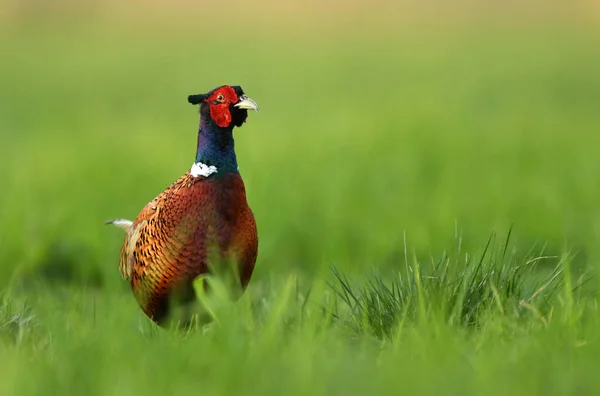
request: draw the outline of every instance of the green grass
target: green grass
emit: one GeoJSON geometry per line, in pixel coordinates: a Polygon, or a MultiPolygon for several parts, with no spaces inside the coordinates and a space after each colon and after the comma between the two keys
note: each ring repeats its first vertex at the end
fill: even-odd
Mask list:
{"type": "Polygon", "coordinates": [[[92,27],[69,25],[16,30],[0,38],[5,61],[0,65],[0,156],[2,163],[0,205],[0,394],[204,394],[208,395],[463,394],[596,394],[600,389],[597,371],[600,349],[596,270],[599,257],[600,185],[597,181],[600,84],[600,59],[595,31],[561,25],[524,29],[466,31],[450,34],[422,31],[336,31],[278,36],[259,30],[252,40],[239,41],[242,26],[213,41],[200,40],[197,28],[118,27],[96,22],[92,27]],[[240,85],[261,107],[236,134],[238,158],[259,229],[260,249],[256,272],[247,293],[235,305],[217,301],[214,324],[206,330],[187,333],[157,329],[141,313],[117,269],[122,232],[102,225],[106,219],[135,216],[141,207],[192,165],[198,114],[185,97],[225,83],[240,85]]]}

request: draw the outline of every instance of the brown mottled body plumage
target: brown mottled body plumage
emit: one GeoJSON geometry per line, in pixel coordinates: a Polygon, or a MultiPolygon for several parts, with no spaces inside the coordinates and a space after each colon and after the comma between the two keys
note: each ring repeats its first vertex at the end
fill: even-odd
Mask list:
{"type": "Polygon", "coordinates": [[[157,322],[162,322],[168,310],[169,299],[174,297],[184,303],[194,298],[192,281],[198,276],[207,272],[207,257],[212,248],[216,249],[217,257],[223,261],[233,260],[239,264],[240,285],[245,288],[250,279],[257,256],[258,242],[255,219],[247,202],[243,180],[239,174],[227,174],[218,178],[192,177],[189,171],[152,201],[146,205],[133,223],[122,247],[120,259],[120,271],[125,280],[129,280],[136,298],[146,314],[157,322]]]}

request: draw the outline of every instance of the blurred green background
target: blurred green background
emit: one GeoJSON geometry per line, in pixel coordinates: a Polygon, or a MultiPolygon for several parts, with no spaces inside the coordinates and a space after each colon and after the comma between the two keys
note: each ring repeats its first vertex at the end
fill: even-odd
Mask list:
{"type": "Polygon", "coordinates": [[[600,54],[592,7],[548,3],[543,7],[507,5],[490,9],[476,3],[414,5],[384,1],[373,3],[301,3],[289,5],[262,1],[206,5],[189,2],[159,3],[6,3],[3,19],[0,112],[0,153],[5,171],[1,173],[0,218],[3,279],[43,266],[69,268],[78,273],[93,272],[103,282],[121,284],[116,272],[122,233],[104,226],[103,221],[117,217],[135,218],[140,208],[190,167],[194,160],[198,114],[186,101],[187,94],[207,91],[221,84],[239,84],[262,107],[235,136],[241,170],[259,226],[260,250],[256,276],[295,271],[312,276],[331,264],[349,269],[392,268],[404,254],[404,232],[410,250],[420,256],[439,255],[453,241],[456,230],[464,234],[467,247],[480,247],[494,230],[503,235],[513,223],[516,246],[526,251],[534,244],[548,244],[547,253],[576,249],[578,260],[595,261],[600,220],[597,134],[600,129],[600,54]]]}
{"type": "MultiPolygon", "coordinates": [[[[169,337],[151,345],[136,332],[138,308],[117,268],[123,233],[102,223],[117,217],[134,218],[142,207],[192,166],[195,155],[198,113],[186,100],[188,94],[205,92],[222,84],[240,85],[261,106],[235,134],[239,164],[259,230],[259,256],[251,290],[260,295],[278,294],[260,286],[295,273],[307,289],[313,280],[330,277],[330,265],[355,274],[404,270],[405,239],[410,253],[425,261],[454,246],[456,234],[464,234],[464,252],[481,251],[493,230],[503,236],[513,224],[512,247],[524,256],[534,244],[551,256],[573,250],[577,267],[595,267],[599,257],[600,81],[600,8],[593,2],[541,2],[490,4],[476,1],[407,3],[389,0],[286,3],[266,0],[217,2],[50,2],[5,0],[0,6],[0,162],[0,280],[16,300],[29,299],[44,330],[28,342],[27,352],[2,344],[4,379],[0,391],[17,394],[74,390],[96,389],[102,395],[199,390],[185,379],[202,370],[206,394],[233,394],[259,375],[259,361],[269,361],[272,378],[282,378],[286,367],[298,370],[280,389],[265,373],[254,390],[259,394],[278,394],[311,379],[313,395],[395,389],[395,370],[406,369],[407,391],[465,393],[451,378],[476,379],[471,390],[544,390],[543,373],[563,368],[541,344],[561,341],[559,332],[531,343],[495,344],[463,367],[454,364],[465,348],[475,351],[488,340],[487,335],[465,342],[442,337],[451,357],[444,356],[437,337],[418,339],[402,352],[402,364],[386,355],[373,366],[364,345],[357,350],[338,345],[336,335],[306,341],[303,336],[260,348],[227,333],[219,342],[194,338],[191,350],[204,351],[196,362],[169,337]],[[171,374],[182,377],[174,391],[167,376],[139,383],[164,362],[172,362],[171,374]],[[480,369],[476,378],[467,368],[480,366],[500,370],[522,381],[509,386],[491,370],[480,369]],[[418,382],[412,374],[421,370],[443,382],[418,382]],[[39,381],[23,381],[32,361],[39,381]],[[80,368],[77,362],[94,362],[95,374],[80,368]],[[210,356],[235,360],[241,367],[219,363],[210,356]],[[88,290],[101,291],[90,301],[88,290]],[[140,367],[135,353],[147,359],[140,367]],[[108,352],[120,354],[118,365],[108,352]]],[[[596,352],[581,357],[588,374],[596,352]]],[[[562,355],[567,363],[579,355],[569,352],[562,355]]]]}

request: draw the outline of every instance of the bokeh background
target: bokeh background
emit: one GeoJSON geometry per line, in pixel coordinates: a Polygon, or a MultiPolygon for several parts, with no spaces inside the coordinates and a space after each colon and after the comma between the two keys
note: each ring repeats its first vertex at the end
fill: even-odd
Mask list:
{"type": "MultiPolygon", "coordinates": [[[[581,272],[597,269],[600,256],[600,144],[600,3],[596,1],[402,1],[386,0],[226,1],[84,1],[0,0],[0,395],[48,395],[303,395],[472,394],[598,394],[598,358],[600,351],[598,299],[577,289],[581,272]],[[186,100],[188,94],[205,92],[222,84],[240,85],[261,106],[235,134],[238,158],[259,230],[259,259],[250,287],[238,303],[221,306],[212,331],[187,334],[159,330],[144,317],[117,269],[123,232],[103,223],[116,217],[134,218],[145,204],[190,168],[195,156],[198,113],[186,100]],[[357,311],[355,301],[332,293],[332,267],[364,286],[374,271],[384,280],[364,288],[348,288],[364,302],[357,311]],[[554,273],[542,271],[532,276],[528,257],[569,255],[554,273]],[[426,265],[450,250],[449,260],[441,262],[451,275],[432,276],[426,265]],[[488,267],[476,263],[493,231],[498,237],[488,267]],[[512,226],[509,259],[496,266],[494,257],[504,257],[501,244],[512,226]],[[387,280],[400,297],[386,299],[387,280]],[[370,330],[379,326],[390,330],[388,337],[370,330]],[[545,284],[540,288],[529,281],[539,275],[545,284]]],[[[558,257],[540,261],[538,269],[553,269],[558,257]]],[[[597,292],[597,276],[583,286],[597,292]]]]}
{"type": "Polygon", "coordinates": [[[198,114],[186,101],[187,94],[205,92],[221,84],[240,85],[261,107],[236,134],[237,152],[250,203],[259,223],[260,251],[255,280],[296,272],[308,278],[326,276],[332,264],[349,271],[394,270],[405,254],[404,238],[410,252],[422,258],[441,255],[461,233],[467,250],[481,248],[493,231],[504,235],[513,224],[514,247],[525,254],[532,246],[545,247],[548,254],[576,251],[575,262],[588,265],[597,261],[600,218],[600,152],[598,146],[600,87],[600,6],[595,2],[473,2],[322,1],[286,2],[261,0],[219,2],[101,1],[75,2],[3,1],[0,10],[2,60],[0,64],[0,187],[0,269],[4,283],[41,278],[51,281],[126,290],[117,273],[118,254],[123,238],[121,231],[104,226],[103,221],[117,217],[132,218],[151,199],[190,167],[194,159],[198,114]]]}

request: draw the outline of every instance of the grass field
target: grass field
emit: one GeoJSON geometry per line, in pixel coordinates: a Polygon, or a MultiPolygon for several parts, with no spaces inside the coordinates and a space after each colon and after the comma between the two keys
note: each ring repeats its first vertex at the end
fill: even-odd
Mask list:
{"type": "Polygon", "coordinates": [[[255,14],[227,29],[208,14],[208,28],[186,22],[144,23],[143,18],[55,20],[32,14],[3,28],[0,73],[0,156],[2,163],[0,205],[0,394],[210,395],[464,394],[595,394],[599,393],[600,315],[597,304],[600,214],[599,152],[600,55],[596,27],[567,20],[530,24],[393,27],[392,23],[359,25],[360,17],[318,18],[318,27],[310,28],[310,15],[292,25],[270,20],[259,24],[255,14]],[[116,217],[133,218],[144,205],[191,166],[195,152],[198,111],[186,102],[187,94],[205,92],[221,84],[239,84],[261,107],[236,134],[237,157],[259,228],[260,250],[256,271],[247,294],[237,303],[216,305],[217,323],[206,332],[183,333],[155,328],[142,314],[117,269],[123,233],[102,223],[116,217]]]}

